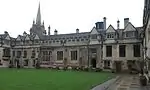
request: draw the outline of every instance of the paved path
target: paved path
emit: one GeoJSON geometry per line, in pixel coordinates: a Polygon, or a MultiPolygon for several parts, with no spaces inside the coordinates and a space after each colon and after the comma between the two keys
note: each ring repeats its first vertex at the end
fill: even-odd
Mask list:
{"type": "Polygon", "coordinates": [[[119,80],[119,76],[117,76],[117,77],[107,81],[106,82],[101,84],[97,86],[90,90],[107,90],[112,83],[113,85],[114,81],[115,83],[118,78],[119,80]]]}
{"type": "Polygon", "coordinates": [[[104,83],[93,88],[92,90],[150,90],[150,85],[143,87],[140,85],[139,79],[138,75],[121,75],[116,78],[110,80],[104,83]]]}
{"type": "MultiPolygon", "coordinates": [[[[139,77],[136,75],[125,75],[121,76],[121,78],[113,84],[107,89],[105,90],[150,90],[150,86],[149,85],[145,87],[142,87],[140,84],[139,77]]],[[[99,90],[101,90],[100,88],[99,90]]]]}

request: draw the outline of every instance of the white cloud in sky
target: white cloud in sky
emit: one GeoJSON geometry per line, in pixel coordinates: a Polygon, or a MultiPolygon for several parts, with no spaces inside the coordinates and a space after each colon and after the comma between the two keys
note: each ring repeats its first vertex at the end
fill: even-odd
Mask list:
{"type": "Polygon", "coordinates": [[[91,30],[94,25],[95,27],[95,22],[103,20],[103,16],[107,18],[107,28],[109,24],[112,24],[116,29],[117,25],[116,26],[118,18],[120,21],[120,27],[123,28],[124,22],[124,18],[130,18],[131,23],[135,26],[140,27],[138,26],[142,26],[143,12],[144,2],[143,0],[0,0],[0,12],[1,10],[0,19],[0,33],[4,33],[4,31],[8,31],[11,36],[15,37],[19,34],[21,34],[25,31],[29,33],[29,31],[32,25],[33,19],[37,20],[36,19],[38,6],[40,1],[41,7],[41,16],[45,23],[45,27],[46,31],[49,24],[51,27],[51,32],[53,35],[54,29],[58,29],[58,33],[71,33],[75,32],[75,29],[78,28],[80,29],[80,32],[86,32],[91,30]]]}

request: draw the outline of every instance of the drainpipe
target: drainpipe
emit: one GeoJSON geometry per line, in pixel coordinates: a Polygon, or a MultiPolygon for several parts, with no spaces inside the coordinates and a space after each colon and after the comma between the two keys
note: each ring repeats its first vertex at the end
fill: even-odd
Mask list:
{"type": "Polygon", "coordinates": [[[90,35],[88,35],[88,41],[87,45],[88,55],[88,67],[90,71],[90,66],[89,53],[89,47],[90,39],[90,35]]]}

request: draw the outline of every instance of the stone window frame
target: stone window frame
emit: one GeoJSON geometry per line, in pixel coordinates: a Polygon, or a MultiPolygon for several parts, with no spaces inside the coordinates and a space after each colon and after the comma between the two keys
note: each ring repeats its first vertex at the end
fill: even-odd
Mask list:
{"type": "Polygon", "coordinates": [[[116,37],[116,33],[114,32],[112,33],[106,33],[106,38],[109,39],[114,39],[116,37]]]}
{"type": "Polygon", "coordinates": [[[16,55],[16,51],[13,51],[12,54],[14,58],[16,55]]]}
{"type": "Polygon", "coordinates": [[[127,49],[126,51],[127,46],[125,45],[119,45],[119,57],[126,57],[126,55],[127,49]],[[121,50],[121,48],[124,49],[124,50],[121,50]],[[122,52],[124,51],[124,55],[122,52]]]}
{"type": "Polygon", "coordinates": [[[128,31],[124,32],[125,39],[126,38],[132,38],[136,37],[136,31],[128,31]]]}
{"type": "Polygon", "coordinates": [[[84,41],[84,39],[81,39],[81,41],[84,41]]]}
{"type": "Polygon", "coordinates": [[[98,39],[98,35],[96,34],[92,34],[91,37],[91,39],[98,39]]]}
{"type": "Polygon", "coordinates": [[[64,57],[64,51],[60,50],[62,51],[57,51],[56,53],[56,57],[57,61],[62,61],[64,57]],[[61,54],[62,54],[61,56],[60,54],[61,54]],[[59,58],[59,54],[60,56],[59,58]]]}
{"type": "Polygon", "coordinates": [[[134,44],[133,47],[133,56],[136,57],[141,57],[141,51],[140,53],[141,49],[141,45],[139,44],[134,44]]]}
{"type": "Polygon", "coordinates": [[[46,50],[42,51],[43,56],[42,54],[43,58],[43,61],[50,61],[51,60],[52,52],[51,50],[46,50]]]}
{"type": "Polygon", "coordinates": [[[113,53],[112,49],[113,50],[112,48],[114,47],[111,45],[107,45],[106,48],[106,57],[112,57],[113,53]],[[107,51],[108,47],[110,48],[111,47],[110,51],[111,49],[111,51],[110,53],[108,49],[107,51]]]}
{"type": "Polygon", "coordinates": [[[70,51],[71,61],[77,61],[78,59],[78,51],[76,50],[72,50],[70,51]]]}
{"type": "Polygon", "coordinates": [[[68,42],[71,42],[71,39],[68,39],[68,42]]]}
{"type": "Polygon", "coordinates": [[[26,58],[27,56],[27,51],[25,49],[23,53],[24,53],[24,56],[22,57],[26,58]]]}

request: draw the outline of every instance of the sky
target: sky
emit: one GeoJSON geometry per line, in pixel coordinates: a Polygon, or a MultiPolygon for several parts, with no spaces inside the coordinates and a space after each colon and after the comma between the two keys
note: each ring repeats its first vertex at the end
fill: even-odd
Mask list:
{"type": "Polygon", "coordinates": [[[40,2],[41,13],[42,23],[44,19],[45,29],[48,30],[48,26],[50,25],[51,29],[51,33],[52,35],[55,29],[59,30],[58,31],[58,34],[71,33],[75,33],[78,27],[80,32],[89,32],[94,27],[96,22],[98,22],[103,21],[103,17],[107,18],[106,22],[107,24],[107,28],[110,24],[116,28],[117,28],[117,20],[120,20],[120,28],[124,28],[124,18],[130,18],[130,22],[136,27],[138,27],[142,26],[144,0],[0,0],[0,34],[3,34],[5,30],[6,32],[7,30],[11,37],[16,37],[20,34],[21,36],[25,30],[28,34],[30,32],[29,31],[32,26],[33,20],[36,20],[39,2],[40,2]]]}

